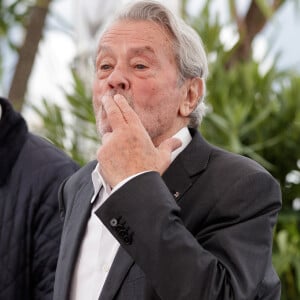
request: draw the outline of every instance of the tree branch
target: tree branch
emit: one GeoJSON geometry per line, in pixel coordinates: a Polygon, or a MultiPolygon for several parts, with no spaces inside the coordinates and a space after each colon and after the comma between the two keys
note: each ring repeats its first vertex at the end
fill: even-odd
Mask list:
{"type": "MultiPolygon", "coordinates": [[[[234,47],[231,54],[226,67],[229,68],[239,61],[245,61],[251,57],[252,51],[251,46],[254,39],[257,35],[265,26],[268,20],[267,16],[263,13],[255,0],[252,0],[250,4],[247,12],[244,19],[240,20],[240,17],[234,17],[237,24],[240,37],[238,44],[234,47]]],[[[269,4],[273,15],[286,0],[273,0],[273,3],[269,4]]]]}
{"type": "Polygon", "coordinates": [[[12,101],[15,108],[20,111],[23,105],[27,88],[27,84],[31,73],[35,58],[38,49],[39,41],[41,40],[44,26],[49,6],[51,0],[38,0],[35,6],[32,6],[27,27],[26,34],[24,42],[22,46],[19,50],[19,56],[10,88],[9,94],[8,98],[12,101]]]}

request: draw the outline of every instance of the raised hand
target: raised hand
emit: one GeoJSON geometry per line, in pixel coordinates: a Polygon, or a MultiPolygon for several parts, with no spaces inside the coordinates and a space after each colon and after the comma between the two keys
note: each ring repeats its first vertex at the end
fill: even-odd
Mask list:
{"type": "Polygon", "coordinates": [[[104,133],[102,140],[102,146],[98,149],[97,157],[99,164],[99,171],[109,185],[113,187],[120,182],[130,176],[145,171],[155,171],[161,174],[167,169],[171,162],[171,153],[181,146],[181,141],[175,138],[170,138],[161,143],[158,147],[155,147],[138,116],[130,106],[124,96],[118,94],[114,96],[104,96],[102,100],[102,104],[112,131],[104,133]]]}

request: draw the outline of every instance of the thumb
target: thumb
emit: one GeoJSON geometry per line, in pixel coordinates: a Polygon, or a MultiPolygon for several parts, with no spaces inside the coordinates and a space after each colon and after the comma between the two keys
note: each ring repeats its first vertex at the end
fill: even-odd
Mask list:
{"type": "Polygon", "coordinates": [[[157,150],[159,151],[160,155],[160,162],[158,170],[161,175],[162,175],[169,166],[171,162],[171,153],[177,149],[182,145],[182,143],[179,139],[175,138],[169,138],[161,143],[158,147],[157,150]]]}
{"type": "Polygon", "coordinates": [[[171,155],[172,152],[179,148],[182,144],[181,140],[180,140],[177,138],[171,138],[167,139],[160,144],[158,148],[159,151],[171,155]]]}

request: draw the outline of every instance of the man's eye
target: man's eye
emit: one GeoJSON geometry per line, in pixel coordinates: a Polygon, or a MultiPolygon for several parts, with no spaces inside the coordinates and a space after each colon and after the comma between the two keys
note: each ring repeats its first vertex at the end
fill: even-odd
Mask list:
{"type": "Polygon", "coordinates": [[[108,70],[112,67],[108,64],[102,64],[104,65],[100,65],[100,70],[108,70]]]}
{"type": "Polygon", "coordinates": [[[144,65],[142,64],[136,64],[135,67],[136,69],[141,70],[148,68],[144,65]]]}

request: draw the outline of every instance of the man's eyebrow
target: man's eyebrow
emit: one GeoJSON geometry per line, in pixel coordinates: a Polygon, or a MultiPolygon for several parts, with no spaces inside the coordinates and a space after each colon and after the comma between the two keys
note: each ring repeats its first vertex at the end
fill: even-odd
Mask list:
{"type": "MultiPolygon", "coordinates": [[[[146,53],[153,54],[151,55],[155,54],[155,53],[154,49],[150,46],[144,46],[142,47],[133,47],[129,49],[129,51],[130,53],[138,55],[146,53]]],[[[113,52],[113,51],[109,46],[103,45],[99,45],[97,53],[102,52],[106,53],[107,52],[113,52]]]]}
{"type": "Polygon", "coordinates": [[[155,54],[155,52],[153,48],[149,46],[146,46],[142,47],[137,47],[131,48],[129,49],[129,53],[136,55],[148,54],[153,55],[155,54]]]}
{"type": "Polygon", "coordinates": [[[99,45],[97,50],[97,54],[98,56],[99,52],[112,52],[112,49],[110,47],[103,45],[99,45]]]}
{"type": "Polygon", "coordinates": [[[95,55],[94,62],[95,66],[97,65],[99,58],[100,53],[102,55],[106,55],[108,53],[112,53],[113,51],[110,47],[103,45],[99,45],[97,49],[97,51],[95,55]]]}
{"type": "MultiPolygon", "coordinates": [[[[150,46],[143,46],[141,47],[133,47],[128,50],[129,54],[129,56],[133,57],[134,56],[141,56],[146,55],[151,59],[155,61],[156,61],[155,53],[154,49],[150,46]]],[[[104,45],[99,45],[98,50],[96,54],[95,60],[95,65],[96,65],[99,58],[108,54],[113,54],[114,52],[112,48],[108,46],[104,45]]]]}

